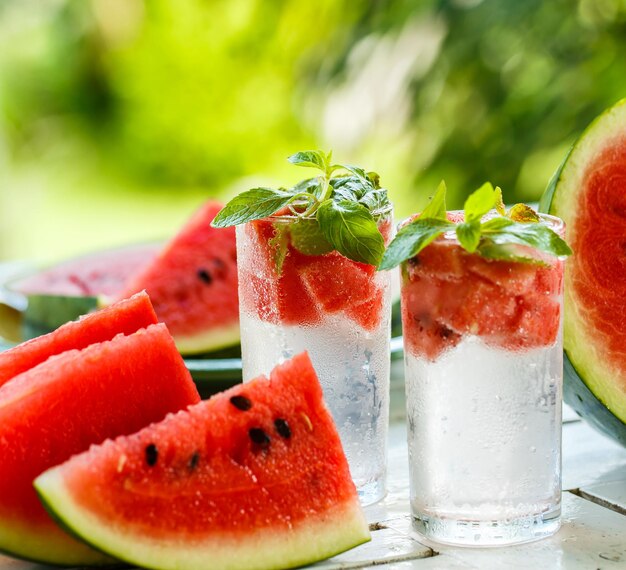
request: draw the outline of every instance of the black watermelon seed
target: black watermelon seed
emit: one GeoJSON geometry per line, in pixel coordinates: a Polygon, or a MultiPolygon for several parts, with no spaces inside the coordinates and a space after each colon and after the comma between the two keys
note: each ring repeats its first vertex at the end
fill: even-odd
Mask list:
{"type": "Polygon", "coordinates": [[[260,428],[251,428],[249,431],[249,436],[253,443],[262,448],[267,448],[271,441],[269,436],[260,428]]]}
{"type": "Polygon", "coordinates": [[[213,280],[212,276],[211,275],[206,269],[202,268],[197,271],[197,275],[203,282],[207,284],[211,284],[213,280]]]}
{"type": "Polygon", "coordinates": [[[277,418],[274,422],[275,427],[280,436],[288,440],[291,436],[291,431],[287,421],[281,418],[277,418]]]}
{"type": "Polygon", "coordinates": [[[216,257],[212,259],[213,264],[215,269],[215,274],[218,279],[223,278],[226,274],[228,272],[228,268],[225,264],[221,259],[216,257]]]}
{"type": "Polygon", "coordinates": [[[190,458],[189,463],[189,469],[193,471],[197,466],[199,462],[200,458],[200,454],[198,451],[194,452],[190,458]]]}
{"type": "Polygon", "coordinates": [[[158,457],[158,450],[155,444],[152,443],[146,446],[145,451],[146,461],[149,466],[153,466],[157,463],[158,457]]]}
{"type": "Polygon", "coordinates": [[[238,409],[242,411],[247,411],[252,407],[252,403],[247,397],[240,395],[235,395],[230,398],[230,403],[238,409]]]}

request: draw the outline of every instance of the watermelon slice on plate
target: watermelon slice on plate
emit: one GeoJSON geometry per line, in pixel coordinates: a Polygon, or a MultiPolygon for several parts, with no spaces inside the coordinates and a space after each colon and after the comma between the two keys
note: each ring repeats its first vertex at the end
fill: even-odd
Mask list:
{"type": "Polygon", "coordinates": [[[598,117],[587,129],[573,146],[547,188],[540,202],[540,208],[566,221],[568,240],[574,252],[566,263],[565,286],[564,342],[565,356],[564,400],[584,418],[601,431],[626,446],[626,268],[624,251],[626,231],[626,98],[598,117]]]}
{"type": "MultiPolygon", "coordinates": [[[[90,345],[82,350],[71,350],[56,355],[18,375],[0,387],[0,550],[18,557],[60,565],[110,564],[110,558],[76,540],[61,530],[44,510],[32,486],[33,479],[45,470],[110,437],[132,433],[152,422],[163,419],[167,413],[177,411],[199,401],[199,395],[165,325],[156,324],[128,335],[119,334],[112,340],[90,345]]],[[[99,318],[114,321],[116,317],[113,307],[99,318]]],[[[53,346],[55,332],[46,342],[53,346]]],[[[64,340],[66,331],[61,331],[59,338],[64,340]]]]}
{"type": "Polygon", "coordinates": [[[34,485],[47,506],[69,529],[97,548],[127,562],[149,568],[240,569],[252,570],[301,566],[336,554],[369,540],[369,532],[335,427],[322,398],[322,390],[307,354],[301,354],[274,369],[269,379],[262,376],[244,385],[238,386],[136,433],[100,445],[39,476],[34,485]]]}
{"type": "Polygon", "coordinates": [[[137,244],[85,255],[11,281],[5,285],[11,292],[25,295],[28,301],[22,313],[22,340],[44,334],[114,299],[122,299],[145,289],[150,296],[159,320],[167,324],[182,354],[195,354],[215,351],[239,344],[238,298],[235,235],[235,228],[217,229],[209,225],[221,207],[221,203],[209,201],[200,208],[171,241],[166,244],[137,244]]]}

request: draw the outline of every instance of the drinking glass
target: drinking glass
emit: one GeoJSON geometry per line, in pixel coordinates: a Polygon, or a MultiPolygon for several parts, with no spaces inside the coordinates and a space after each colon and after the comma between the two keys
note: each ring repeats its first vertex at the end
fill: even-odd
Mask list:
{"type": "MultiPolygon", "coordinates": [[[[290,216],[274,216],[261,220],[253,221],[237,227],[237,243],[243,376],[245,382],[260,374],[268,374],[275,365],[304,350],[308,351],[323,388],[325,399],[336,424],[357,490],[364,505],[377,501],[385,495],[386,458],[389,406],[390,272],[377,272],[373,266],[353,261],[334,251],[318,255],[305,255],[293,246],[291,235],[297,218],[290,216]]],[[[391,209],[374,214],[382,234],[388,242],[392,229],[391,209]]]]}
{"type": "MultiPolygon", "coordinates": [[[[534,257],[537,264],[487,259],[462,249],[454,232],[447,232],[401,266],[402,287],[401,295],[404,338],[411,508],[418,533],[441,543],[482,546],[511,544],[541,538],[556,532],[560,525],[561,479],[562,317],[564,259],[546,256],[531,248],[511,245],[515,254],[534,257]]],[[[564,224],[557,218],[541,215],[540,222],[563,235],[564,224]]]]}

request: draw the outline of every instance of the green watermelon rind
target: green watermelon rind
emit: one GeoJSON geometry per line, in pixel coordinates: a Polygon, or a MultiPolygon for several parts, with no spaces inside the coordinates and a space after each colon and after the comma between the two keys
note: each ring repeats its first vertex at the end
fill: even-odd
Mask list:
{"type": "Polygon", "coordinates": [[[566,352],[564,356],[564,385],[563,394],[566,401],[580,416],[584,418],[599,431],[608,436],[614,438],[626,448],[626,424],[609,411],[606,405],[592,393],[572,364],[566,352]]]}
{"type": "Polygon", "coordinates": [[[177,348],[183,356],[190,356],[212,352],[239,345],[240,341],[240,329],[239,320],[225,324],[217,328],[188,335],[178,334],[173,337],[177,348]]]}
{"type": "MultiPolygon", "coordinates": [[[[120,562],[103,552],[93,548],[85,543],[82,539],[73,533],[68,531],[68,533],[85,545],[84,550],[80,550],[76,542],[71,543],[75,559],[68,555],[66,541],[59,543],[56,548],[48,541],[43,547],[31,538],[30,529],[19,525],[13,521],[8,525],[0,525],[0,535],[14,537],[5,544],[16,544],[20,547],[12,550],[0,547],[0,553],[17,559],[40,564],[53,564],[58,567],[73,568],[86,565],[97,567],[113,568],[119,566],[120,562]]],[[[60,523],[52,514],[55,522],[60,523]]],[[[64,525],[59,524],[65,531],[64,525]]]]}
{"type": "Polygon", "coordinates": [[[201,544],[184,544],[180,537],[172,537],[171,546],[163,537],[152,540],[129,533],[123,529],[113,527],[110,522],[100,520],[77,504],[64,484],[60,466],[46,471],[35,480],[35,488],[47,510],[70,532],[96,549],[128,563],[161,570],[176,570],[180,568],[236,570],[275,570],[298,567],[331,557],[371,540],[363,514],[357,503],[350,503],[342,512],[339,508],[334,517],[327,513],[322,519],[301,524],[299,528],[290,530],[288,549],[281,540],[280,533],[270,529],[259,531],[256,537],[246,537],[251,542],[243,548],[241,544],[228,544],[223,537],[216,537],[214,541],[203,540],[201,544]]]}
{"type": "MultiPolygon", "coordinates": [[[[598,335],[594,335],[593,327],[587,322],[568,282],[568,273],[566,265],[564,344],[566,358],[564,400],[592,425],[619,442],[626,446],[626,395],[615,385],[614,378],[624,376],[624,371],[612,369],[606,362],[597,343],[598,335]]],[[[611,139],[626,135],[626,99],[622,99],[595,119],[573,145],[548,185],[540,202],[540,210],[563,218],[570,229],[577,213],[577,206],[582,177],[590,160],[597,156],[598,152],[611,144],[611,139]]]]}

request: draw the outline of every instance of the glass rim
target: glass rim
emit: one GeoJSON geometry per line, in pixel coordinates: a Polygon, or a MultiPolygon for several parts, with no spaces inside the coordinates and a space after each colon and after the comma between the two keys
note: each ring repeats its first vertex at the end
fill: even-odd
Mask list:
{"type": "MultiPolygon", "coordinates": [[[[537,214],[544,225],[551,229],[562,237],[562,232],[565,228],[565,222],[559,217],[549,214],[537,212],[537,214]]],[[[415,213],[409,216],[398,222],[397,228],[400,229],[417,218],[415,213]]],[[[455,234],[455,230],[451,229],[444,232],[443,236],[447,238],[455,234]]],[[[464,214],[464,210],[448,210],[447,214],[464,214]]],[[[495,209],[491,209],[483,218],[496,211],[495,209]]],[[[491,218],[488,218],[484,221],[487,221],[491,218]]]]}
{"type": "MultiPolygon", "coordinates": [[[[559,217],[553,215],[537,212],[542,224],[553,231],[563,239],[565,235],[565,222],[559,217]]],[[[455,229],[451,228],[440,235],[438,239],[442,238],[447,243],[461,247],[461,245],[456,235],[455,229]]],[[[396,229],[399,230],[407,224],[415,219],[415,213],[399,222],[396,229]]],[[[464,214],[464,210],[448,210],[447,214],[464,214]]],[[[555,259],[564,260],[568,256],[561,256],[551,255],[555,259]]],[[[493,209],[481,219],[484,219],[497,210],[493,209]]],[[[476,251],[468,255],[479,255],[476,251]]],[[[538,249],[528,245],[523,247],[528,247],[534,249],[538,249]]]]}
{"type": "MultiPolygon", "coordinates": [[[[286,223],[293,223],[299,220],[316,220],[316,216],[308,216],[304,217],[291,214],[277,215],[273,214],[262,218],[250,221],[260,221],[286,223]]],[[[394,204],[390,203],[386,207],[377,209],[373,211],[368,210],[375,219],[382,217],[393,212],[394,204]]]]}

